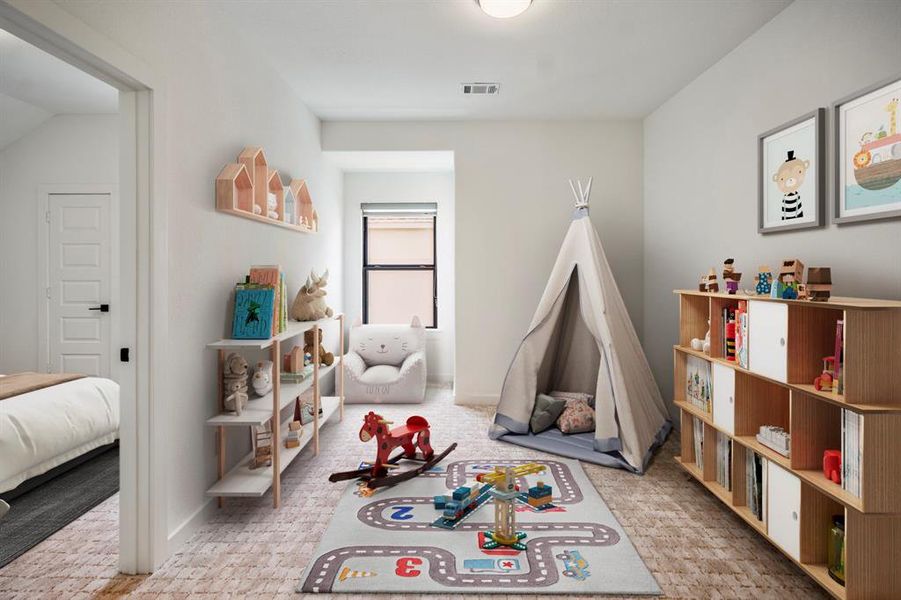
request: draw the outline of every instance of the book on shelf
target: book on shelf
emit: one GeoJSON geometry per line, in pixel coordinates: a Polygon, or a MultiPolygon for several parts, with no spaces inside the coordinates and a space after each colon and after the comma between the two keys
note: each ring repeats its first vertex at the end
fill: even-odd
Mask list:
{"type": "Polygon", "coordinates": [[[248,286],[239,285],[235,291],[232,337],[236,339],[268,339],[271,335],[271,331],[273,312],[273,306],[275,297],[274,290],[268,287],[248,286]]]}
{"type": "Polygon", "coordinates": [[[729,436],[717,430],[716,434],[717,450],[716,455],[717,465],[717,482],[728,491],[732,491],[732,476],[731,472],[732,454],[732,441],[729,436]]]}
{"type": "Polygon", "coordinates": [[[248,282],[254,284],[267,286],[273,288],[274,292],[274,302],[271,309],[272,313],[271,322],[271,336],[274,336],[283,331],[283,321],[281,317],[283,300],[284,295],[283,288],[283,278],[279,265],[256,265],[251,267],[249,274],[248,282]]]}
{"type": "Polygon", "coordinates": [[[692,356],[687,356],[686,367],[686,400],[691,404],[699,408],[708,414],[712,414],[712,380],[710,363],[706,360],[692,356]]]}
{"type": "Polygon", "coordinates": [[[842,409],[841,454],[841,472],[842,488],[858,498],[861,494],[862,468],[862,447],[864,420],[863,416],[850,410],[842,409]]]}
{"type": "Polygon", "coordinates": [[[834,350],[834,370],[835,380],[833,386],[833,391],[839,394],[843,393],[844,374],[843,365],[844,361],[843,336],[843,320],[836,321],[836,332],[834,350]]]}
{"type": "Polygon", "coordinates": [[[703,472],[704,464],[703,458],[704,430],[704,423],[698,417],[692,417],[693,421],[693,435],[695,458],[695,462],[698,468],[703,472]]]}
{"type": "Polygon", "coordinates": [[[749,368],[748,349],[749,321],[748,314],[747,301],[743,300],[738,302],[738,306],[735,312],[736,329],[735,334],[736,362],[743,368],[749,368]]]}
{"type": "Polygon", "coordinates": [[[759,520],[765,522],[766,520],[766,459],[757,453],[747,449],[746,454],[745,477],[746,499],[746,505],[752,514],[759,520]]]}

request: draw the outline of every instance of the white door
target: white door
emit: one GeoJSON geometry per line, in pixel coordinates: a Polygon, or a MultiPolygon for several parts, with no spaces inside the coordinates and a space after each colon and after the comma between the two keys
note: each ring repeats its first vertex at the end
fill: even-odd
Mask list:
{"type": "Polygon", "coordinates": [[[797,560],[800,560],[800,521],[801,499],[801,483],[798,478],[769,460],[767,465],[767,480],[768,534],[784,551],[797,560]]]}
{"type": "Polygon", "coordinates": [[[111,346],[110,331],[111,292],[112,261],[111,194],[54,194],[48,194],[46,218],[48,222],[47,275],[47,368],[49,372],[67,372],[106,377],[110,375],[111,346]]]}
{"type": "Polygon", "coordinates": [[[788,305],[781,303],[751,300],[749,304],[749,366],[750,370],[775,380],[783,382],[787,382],[787,348],[788,326],[788,305]]]}
{"type": "Polygon", "coordinates": [[[713,419],[715,425],[731,435],[735,435],[734,426],[734,418],[735,372],[733,368],[722,365],[718,363],[713,363],[713,419]]]}

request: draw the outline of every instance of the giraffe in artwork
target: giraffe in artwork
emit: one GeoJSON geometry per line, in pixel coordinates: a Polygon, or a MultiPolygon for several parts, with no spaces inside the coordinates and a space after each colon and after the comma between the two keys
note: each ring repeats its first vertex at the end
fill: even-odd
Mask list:
{"type": "Polygon", "coordinates": [[[889,136],[893,136],[897,133],[897,129],[896,120],[897,110],[899,102],[898,98],[894,98],[886,105],[884,110],[889,113],[889,136]]]}

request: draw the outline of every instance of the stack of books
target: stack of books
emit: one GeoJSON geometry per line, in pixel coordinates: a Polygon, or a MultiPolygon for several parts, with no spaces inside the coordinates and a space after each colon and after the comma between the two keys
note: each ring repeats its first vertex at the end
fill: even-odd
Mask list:
{"type": "Polygon", "coordinates": [[[704,432],[704,423],[698,417],[693,417],[694,443],[695,461],[699,469],[703,472],[703,454],[704,432]]]}
{"type": "Polygon", "coordinates": [[[747,301],[742,300],[738,302],[738,306],[735,312],[735,346],[736,362],[743,368],[749,368],[748,347],[749,323],[747,301]]]}
{"type": "Polygon", "coordinates": [[[721,432],[717,431],[716,474],[717,483],[721,485],[728,491],[732,491],[732,474],[731,470],[732,458],[732,442],[729,436],[721,432]]]}
{"type": "Polygon", "coordinates": [[[284,275],[277,264],[265,266],[253,266],[244,281],[235,286],[235,295],[232,337],[236,339],[267,339],[285,331],[287,324],[287,296],[284,275]]]}
{"type": "Polygon", "coordinates": [[[689,403],[699,408],[708,414],[712,414],[712,382],[710,363],[707,361],[698,357],[688,356],[686,364],[686,398],[689,403]]]}
{"type": "Polygon", "coordinates": [[[752,514],[759,520],[765,522],[766,520],[766,472],[767,468],[766,461],[763,457],[755,452],[748,450],[746,453],[746,468],[745,475],[746,497],[746,505],[752,514]]]}
{"type": "Polygon", "coordinates": [[[842,457],[841,463],[842,471],[842,488],[859,498],[861,494],[861,470],[862,446],[864,419],[862,415],[846,409],[842,409],[841,451],[842,457]]]}

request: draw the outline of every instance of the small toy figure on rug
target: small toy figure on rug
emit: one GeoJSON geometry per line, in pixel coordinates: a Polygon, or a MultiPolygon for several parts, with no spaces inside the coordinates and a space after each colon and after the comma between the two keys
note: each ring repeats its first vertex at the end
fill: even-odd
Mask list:
{"type": "Polygon", "coordinates": [[[327,269],[321,276],[316,276],[315,271],[312,271],[306,282],[300,289],[292,305],[291,318],[297,321],[314,321],[334,316],[334,312],[326,303],[324,298],[327,294],[325,288],[328,282],[329,273],[327,269]]]}

